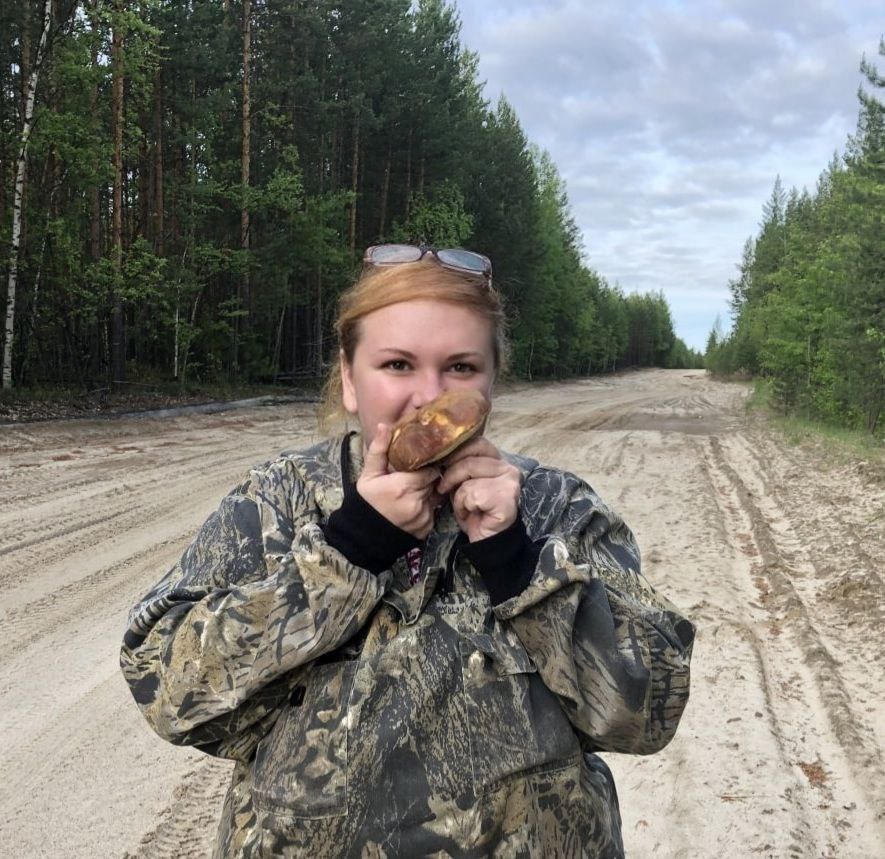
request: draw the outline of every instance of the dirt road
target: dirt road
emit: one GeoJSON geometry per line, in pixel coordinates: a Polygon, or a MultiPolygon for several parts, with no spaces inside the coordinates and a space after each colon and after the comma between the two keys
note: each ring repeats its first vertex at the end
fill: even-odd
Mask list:
{"type": "MultiPolygon", "coordinates": [[[[882,857],[885,840],[885,619],[885,491],[869,479],[863,462],[831,463],[812,452],[789,447],[761,423],[744,419],[744,388],[709,381],[702,372],[650,371],[576,383],[513,389],[497,398],[489,436],[504,448],[529,454],[584,476],[631,524],[642,548],[646,575],[697,622],[692,698],[676,739],[659,755],[643,759],[607,755],[618,782],[630,857],[882,857]]],[[[179,417],[57,422],[0,427],[0,838],[3,856],[71,859],[201,857],[209,851],[229,765],[159,741],[142,722],[117,668],[117,652],[128,609],[182,552],[190,536],[248,465],[316,438],[310,405],[293,405],[179,417]]]]}

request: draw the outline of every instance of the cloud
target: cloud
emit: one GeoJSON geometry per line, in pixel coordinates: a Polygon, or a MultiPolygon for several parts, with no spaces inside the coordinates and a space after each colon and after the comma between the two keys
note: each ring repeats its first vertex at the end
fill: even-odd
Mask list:
{"type": "Polygon", "coordinates": [[[762,209],[778,173],[786,186],[813,187],[834,153],[844,147],[857,119],[858,66],[862,52],[875,58],[880,32],[869,23],[881,20],[880,8],[869,1],[784,0],[776,5],[766,0],[641,0],[628,4],[607,0],[591,3],[568,0],[493,2],[459,0],[463,43],[480,56],[480,76],[487,81],[486,95],[494,101],[502,91],[515,108],[529,139],[550,152],[564,180],[589,264],[603,276],[628,290],[663,289],[670,299],[678,331],[691,346],[702,347],[716,314],[726,307],[727,289],[746,238],[757,231],[762,209]],[[710,306],[708,323],[698,328],[703,303],[710,306]],[[684,290],[694,290],[695,300],[687,301],[684,290]]]}

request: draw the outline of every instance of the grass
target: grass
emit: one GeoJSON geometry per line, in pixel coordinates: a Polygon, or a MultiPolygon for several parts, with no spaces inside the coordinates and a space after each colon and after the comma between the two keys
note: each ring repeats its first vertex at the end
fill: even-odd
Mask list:
{"type": "Polygon", "coordinates": [[[876,483],[885,483],[885,445],[882,438],[871,435],[864,431],[852,429],[792,414],[785,414],[775,405],[771,381],[764,379],[758,379],[753,382],[753,388],[746,404],[747,413],[757,413],[778,429],[791,445],[814,447],[835,464],[864,463],[864,470],[876,483]]]}

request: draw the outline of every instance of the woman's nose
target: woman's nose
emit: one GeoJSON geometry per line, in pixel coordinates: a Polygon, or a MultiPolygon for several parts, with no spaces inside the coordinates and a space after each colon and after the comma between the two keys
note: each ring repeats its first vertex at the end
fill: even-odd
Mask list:
{"type": "Polygon", "coordinates": [[[429,373],[421,376],[412,395],[412,403],[415,408],[419,408],[433,400],[444,391],[443,380],[439,374],[435,373],[429,373]]]}

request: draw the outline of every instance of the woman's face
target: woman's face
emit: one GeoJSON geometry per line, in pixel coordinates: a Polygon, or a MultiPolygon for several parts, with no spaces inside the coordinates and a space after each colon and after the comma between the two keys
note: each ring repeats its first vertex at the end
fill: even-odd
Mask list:
{"type": "Polygon", "coordinates": [[[379,422],[391,424],[432,400],[445,390],[456,388],[475,388],[490,398],[495,372],[491,322],[464,306],[431,300],[421,299],[397,303],[368,314],[359,323],[359,338],[351,364],[341,355],[341,369],[345,410],[358,417],[365,446],[370,444],[379,422]]]}

